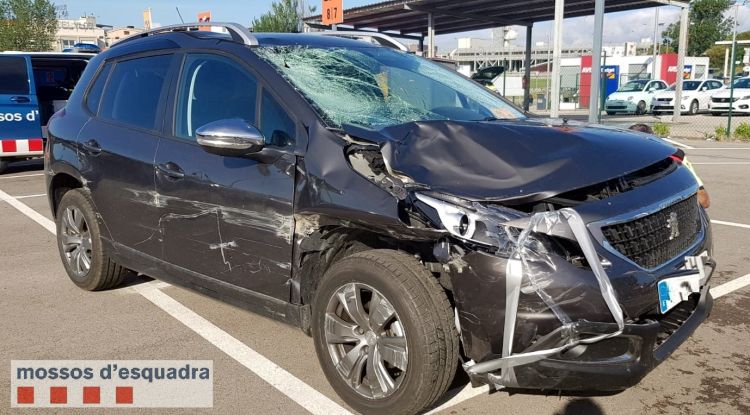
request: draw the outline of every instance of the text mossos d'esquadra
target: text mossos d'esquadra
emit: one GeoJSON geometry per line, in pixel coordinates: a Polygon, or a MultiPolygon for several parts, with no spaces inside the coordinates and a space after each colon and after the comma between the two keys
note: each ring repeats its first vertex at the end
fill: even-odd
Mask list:
{"type": "Polygon", "coordinates": [[[126,366],[110,363],[98,368],[88,367],[16,367],[16,380],[91,380],[95,379],[108,380],[144,380],[150,382],[157,380],[211,380],[211,369],[207,367],[196,367],[189,364],[173,367],[152,367],[126,366]]]}

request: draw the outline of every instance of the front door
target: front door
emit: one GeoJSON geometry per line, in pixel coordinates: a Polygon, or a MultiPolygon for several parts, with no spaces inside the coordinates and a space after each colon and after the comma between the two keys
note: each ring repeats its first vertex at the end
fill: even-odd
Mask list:
{"type": "MultiPolygon", "coordinates": [[[[271,162],[247,157],[225,157],[205,152],[195,141],[195,130],[210,122],[225,119],[239,118],[256,125],[266,120],[270,128],[275,121],[269,115],[257,117],[267,103],[259,99],[257,78],[241,63],[228,56],[208,54],[187,54],[177,86],[172,137],[162,138],[155,160],[157,170],[156,183],[158,196],[163,202],[159,217],[164,242],[162,258],[169,263],[202,275],[283,300],[288,301],[290,291],[289,282],[291,269],[295,156],[283,150],[291,141],[282,139],[284,133],[277,132],[275,136],[279,145],[279,157],[271,162]]],[[[267,105],[270,112],[276,111],[271,105],[267,105]]]]}

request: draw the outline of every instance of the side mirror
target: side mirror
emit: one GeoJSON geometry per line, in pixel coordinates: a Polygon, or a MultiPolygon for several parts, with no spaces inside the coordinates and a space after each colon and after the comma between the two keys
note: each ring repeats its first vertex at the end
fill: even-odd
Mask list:
{"type": "Polygon", "coordinates": [[[254,126],[239,118],[233,119],[226,119],[215,121],[199,127],[196,131],[196,135],[197,141],[206,152],[224,156],[241,156],[258,152],[263,149],[265,143],[265,139],[260,131],[254,126]]]}

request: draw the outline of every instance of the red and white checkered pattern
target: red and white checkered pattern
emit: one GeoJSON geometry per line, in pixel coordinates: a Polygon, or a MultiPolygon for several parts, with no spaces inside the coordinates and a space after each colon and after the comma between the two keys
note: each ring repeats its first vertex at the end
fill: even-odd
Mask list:
{"type": "Polygon", "coordinates": [[[28,156],[43,155],[44,147],[42,138],[35,138],[33,139],[4,139],[0,140],[0,156],[28,156]]]}

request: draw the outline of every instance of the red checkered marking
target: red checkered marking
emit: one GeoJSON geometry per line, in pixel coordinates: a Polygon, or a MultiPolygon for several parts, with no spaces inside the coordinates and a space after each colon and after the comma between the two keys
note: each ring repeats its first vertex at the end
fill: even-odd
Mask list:
{"type": "Polygon", "coordinates": [[[33,138],[31,139],[6,139],[0,140],[0,155],[10,155],[14,154],[23,155],[27,155],[42,154],[44,145],[42,138],[33,138]]]}

